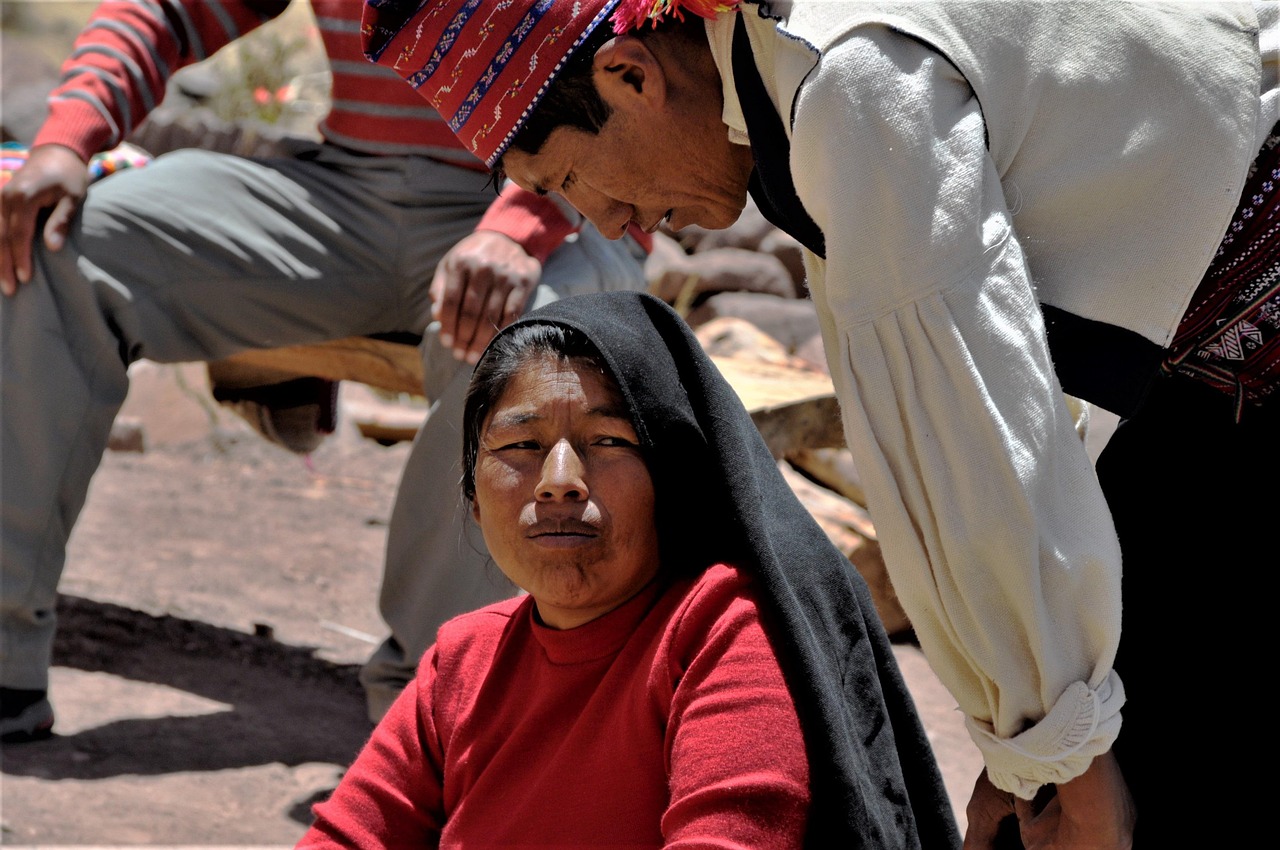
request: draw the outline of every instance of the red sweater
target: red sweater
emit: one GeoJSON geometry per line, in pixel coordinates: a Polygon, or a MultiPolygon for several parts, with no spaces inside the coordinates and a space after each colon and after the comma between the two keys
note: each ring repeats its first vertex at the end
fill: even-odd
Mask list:
{"type": "MultiPolygon", "coordinates": [[[[94,12],[62,69],[62,81],[49,97],[49,115],[32,144],[59,144],[74,150],[84,159],[120,144],[164,97],[168,80],[176,70],[203,59],[278,14],[287,4],[232,0],[105,0],[94,12]]],[[[363,153],[420,155],[483,172],[484,165],[464,148],[434,109],[393,72],[370,63],[362,53],[359,31],[363,0],[311,0],[318,27],[328,54],[333,77],[332,108],[320,125],[321,134],[331,142],[363,153]]],[[[477,227],[504,233],[519,242],[529,254],[543,261],[581,222],[567,218],[553,202],[509,186],[477,227]]],[[[633,227],[632,234],[649,250],[652,238],[633,227]]]]}
{"type": "Polygon", "coordinates": [[[734,568],[719,565],[664,590],[654,584],[615,611],[578,628],[561,632],[537,624],[531,597],[509,600],[447,622],[421,664],[417,678],[398,699],[328,801],[315,807],[316,821],[298,848],[481,847],[558,847],[799,848],[803,841],[809,799],[808,764],[794,704],[761,623],[751,579],[734,568]]]}

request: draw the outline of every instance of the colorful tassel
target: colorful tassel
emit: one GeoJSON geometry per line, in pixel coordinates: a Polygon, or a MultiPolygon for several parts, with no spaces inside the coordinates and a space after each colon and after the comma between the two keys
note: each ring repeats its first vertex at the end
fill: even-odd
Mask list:
{"type": "Polygon", "coordinates": [[[738,0],[727,2],[717,2],[717,0],[621,0],[612,17],[613,31],[618,34],[641,28],[647,23],[651,26],[656,26],[669,14],[683,22],[685,12],[710,20],[721,13],[737,11],[739,4],[738,0]]]}

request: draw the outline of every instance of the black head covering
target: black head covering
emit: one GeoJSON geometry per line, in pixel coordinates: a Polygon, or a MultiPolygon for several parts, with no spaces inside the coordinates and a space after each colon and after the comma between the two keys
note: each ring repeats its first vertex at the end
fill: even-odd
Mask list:
{"type": "Polygon", "coordinates": [[[723,560],[751,570],[761,585],[766,609],[762,612],[798,710],[810,764],[812,801],[806,846],[829,848],[957,848],[961,841],[941,775],[864,580],[813,519],[786,482],[744,406],[679,315],[663,301],[639,291],[573,296],[534,311],[502,332],[533,322],[573,327],[587,336],[601,352],[632,412],[640,440],[647,446],[665,536],[674,522],[685,526],[680,545],[705,543],[704,565],[723,560]]]}

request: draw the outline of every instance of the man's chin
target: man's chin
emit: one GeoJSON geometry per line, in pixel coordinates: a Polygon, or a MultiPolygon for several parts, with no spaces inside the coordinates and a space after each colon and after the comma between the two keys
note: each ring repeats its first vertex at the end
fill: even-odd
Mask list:
{"type": "Polygon", "coordinates": [[[724,230],[733,226],[739,219],[745,207],[745,202],[736,208],[726,207],[719,208],[712,210],[699,210],[692,216],[692,220],[681,225],[679,229],[682,230],[687,227],[696,227],[706,230],[724,230]]]}
{"type": "Polygon", "coordinates": [[[726,229],[737,223],[741,216],[747,205],[747,198],[744,196],[740,201],[736,201],[731,205],[722,210],[721,213],[725,220],[713,227],[709,227],[709,229],[726,229]]]}

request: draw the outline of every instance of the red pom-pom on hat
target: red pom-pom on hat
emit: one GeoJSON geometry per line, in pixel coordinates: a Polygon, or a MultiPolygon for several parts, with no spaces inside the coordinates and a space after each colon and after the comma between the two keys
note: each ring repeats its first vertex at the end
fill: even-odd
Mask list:
{"type": "Polygon", "coordinates": [[[727,2],[719,2],[715,0],[620,0],[618,7],[611,19],[615,33],[620,34],[641,28],[646,24],[654,26],[664,20],[667,14],[683,21],[685,12],[707,19],[712,19],[721,13],[737,11],[739,4],[738,0],[727,2]]]}

